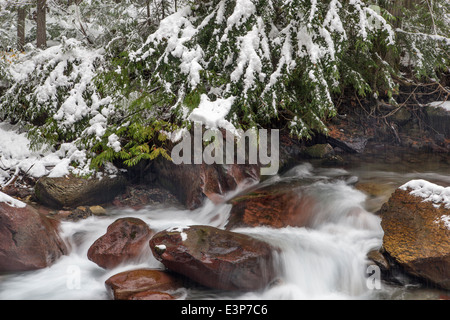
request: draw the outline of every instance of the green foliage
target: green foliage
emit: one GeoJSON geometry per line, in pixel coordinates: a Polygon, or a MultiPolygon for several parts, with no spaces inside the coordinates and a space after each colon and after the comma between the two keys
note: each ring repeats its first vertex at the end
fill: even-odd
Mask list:
{"type": "MultiPolygon", "coordinates": [[[[162,156],[170,161],[171,159],[166,145],[167,137],[163,132],[169,129],[171,133],[175,129],[174,125],[161,121],[154,120],[150,125],[144,125],[137,122],[118,128],[116,132],[123,145],[120,149],[115,149],[108,143],[110,139],[103,139],[91,148],[96,154],[91,163],[92,168],[101,168],[107,162],[117,162],[118,158],[125,166],[131,167],[143,160],[154,160],[157,156],[162,156]]],[[[113,134],[109,134],[109,138],[113,134]]]]}
{"type": "Polygon", "coordinates": [[[177,98],[166,102],[171,109],[176,111],[180,122],[186,119],[186,112],[198,106],[202,94],[206,94],[210,100],[235,98],[227,119],[237,127],[285,125],[298,137],[310,137],[314,131],[327,132],[324,120],[335,115],[333,95],[347,87],[353,87],[360,95],[386,93],[390,96],[396,89],[391,76],[395,70],[387,59],[394,51],[394,33],[386,18],[361,1],[346,3],[334,0],[324,1],[309,1],[295,0],[287,2],[275,0],[236,1],[232,0],[216,0],[207,4],[195,3],[163,21],[161,27],[138,49],[130,53],[129,65],[138,64],[150,71],[144,82],[138,73],[136,78],[147,92],[159,87],[166,94],[177,98]],[[379,25],[371,25],[370,20],[376,21],[379,25]]]}

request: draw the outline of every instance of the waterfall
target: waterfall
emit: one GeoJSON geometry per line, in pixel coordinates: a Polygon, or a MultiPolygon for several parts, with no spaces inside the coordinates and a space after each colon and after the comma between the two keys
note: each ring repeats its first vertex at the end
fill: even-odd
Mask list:
{"type": "MultiPolygon", "coordinates": [[[[274,253],[278,279],[262,291],[238,293],[199,289],[185,289],[184,297],[191,299],[326,299],[372,299],[391,289],[383,283],[381,287],[374,287],[370,277],[373,273],[366,255],[370,250],[379,248],[382,243],[383,232],[380,226],[380,217],[366,209],[366,195],[354,187],[355,178],[352,173],[341,169],[326,169],[316,168],[309,164],[303,164],[281,176],[275,176],[262,183],[269,184],[284,179],[288,181],[302,179],[304,186],[303,191],[316,200],[316,204],[313,208],[313,218],[306,227],[287,227],[278,229],[269,227],[241,228],[232,231],[244,233],[265,241],[279,249],[274,253]]],[[[4,274],[0,275],[0,299],[109,299],[104,283],[106,279],[122,271],[139,268],[163,268],[162,264],[150,255],[110,270],[104,270],[87,258],[87,252],[91,244],[106,232],[107,226],[120,217],[134,217],[144,220],[155,233],[171,227],[183,227],[202,224],[222,228],[227,222],[231,208],[231,203],[215,204],[207,200],[203,206],[193,211],[170,207],[147,207],[141,210],[125,209],[110,209],[107,216],[94,216],[75,222],[64,221],[60,224],[61,234],[71,249],[70,254],[61,258],[49,268],[32,271],[4,274]]]]}

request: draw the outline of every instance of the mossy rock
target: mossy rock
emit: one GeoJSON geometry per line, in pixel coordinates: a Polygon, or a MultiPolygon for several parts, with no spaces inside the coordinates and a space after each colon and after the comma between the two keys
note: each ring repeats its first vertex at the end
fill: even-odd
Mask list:
{"type": "Polygon", "coordinates": [[[115,196],[124,190],[127,184],[126,178],[122,176],[108,177],[104,177],[101,179],[91,178],[89,179],[73,176],[51,178],[53,177],[43,177],[38,180],[34,189],[37,200],[42,204],[56,209],[69,208],[73,208],[84,205],[94,205],[107,203],[113,200],[115,196]]]}
{"type": "Polygon", "coordinates": [[[314,145],[306,148],[304,152],[308,157],[312,158],[323,159],[334,154],[334,151],[333,147],[329,144],[316,144],[314,145]]]}

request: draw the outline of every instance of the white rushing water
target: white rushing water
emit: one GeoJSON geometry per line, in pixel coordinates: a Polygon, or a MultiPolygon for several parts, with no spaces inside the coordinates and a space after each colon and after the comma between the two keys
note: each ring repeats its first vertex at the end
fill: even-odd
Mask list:
{"type": "MultiPolygon", "coordinates": [[[[365,209],[366,196],[349,184],[352,180],[348,172],[341,169],[333,169],[321,170],[313,168],[309,163],[297,167],[287,173],[285,177],[275,177],[271,180],[308,178],[312,181],[305,187],[306,192],[318,200],[316,205],[314,219],[309,226],[300,228],[292,227],[276,229],[266,227],[234,229],[234,231],[248,234],[268,242],[281,249],[276,258],[280,279],[263,291],[242,293],[191,291],[187,288],[182,298],[205,299],[368,299],[376,297],[378,289],[374,288],[374,270],[368,268],[367,251],[379,248],[382,242],[383,231],[380,226],[380,218],[365,209]]],[[[155,232],[172,227],[182,227],[201,224],[222,227],[226,224],[231,207],[227,204],[215,205],[208,201],[200,208],[193,211],[170,208],[149,207],[141,210],[114,210],[104,217],[92,217],[76,222],[62,222],[60,232],[71,248],[70,254],[61,258],[51,267],[40,270],[4,275],[0,275],[0,299],[109,299],[104,283],[107,278],[121,271],[145,267],[158,268],[164,267],[148,252],[144,252],[141,260],[110,270],[104,270],[87,259],[87,252],[91,244],[106,232],[107,226],[120,217],[135,217],[144,220],[155,232]]]]}

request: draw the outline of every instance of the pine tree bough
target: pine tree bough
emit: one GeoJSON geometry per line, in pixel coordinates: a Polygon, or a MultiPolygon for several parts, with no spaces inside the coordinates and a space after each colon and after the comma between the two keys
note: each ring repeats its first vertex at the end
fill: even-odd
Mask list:
{"type": "MultiPolygon", "coordinates": [[[[33,50],[9,67],[0,58],[0,76],[9,84],[0,99],[0,117],[29,126],[33,144],[45,143],[57,147],[70,143],[80,149],[69,161],[81,173],[87,173],[86,167],[105,167],[108,162],[118,160],[132,166],[142,160],[152,160],[158,155],[167,156],[166,140],[178,135],[173,131],[189,126],[193,121],[202,121],[205,126],[231,130],[250,127],[285,128],[300,138],[310,138],[315,132],[327,133],[326,120],[336,114],[336,97],[350,92],[369,99],[385,98],[386,102],[395,106],[399,79],[433,79],[438,82],[440,72],[448,72],[450,47],[449,4],[445,1],[434,1],[422,6],[404,6],[412,14],[406,15],[397,10],[398,2],[386,1],[375,7],[362,0],[341,1],[267,0],[213,0],[209,3],[195,2],[184,6],[167,2],[162,12],[152,9],[164,18],[157,25],[149,20],[147,11],[128,1],[121,2],[92,0],[58,8],[48,3],[50,15],[59,12],[59,23],[63,26],[61,12],[73,18],[73,26],[65,30],[50,24],[57,35],[53,40],[60,44],[41,51],[33,50]],[[95,16],[91,7],[99,8],[95,16]]],[[[0,15],[0,38],[3,43],[12,43],[10,36],[2,32],[14,10],[8,7],[0,15]]],[[[159,4],[147,2],[142,6],[159,4]]]]}
{"type": "Polygon", "coordinates": [[[161,22],[159,29],[149,37],[143,46],[130,54],[130,63],[140,63],[152,72],[147,84],[152,85],[161,84],[169,96],[177,97],[170,106],[182,116],[188,114],[204,103],[233,98],[233,103],[226,117],[234,126],[249,125],[269,125],[280,118],[288,118],[291,132],[301,137],[309,137],[313,130],[326,131],[323,120],[335,114],[335,110],[332,95],[340,90],[343,82],[354,82],[360,91],[370,87],[368,79],[357,64],[350,65],[350,60],[356,55],[369,61],[374,42],[381,42],[386,49],[394,44],[394,32],[386,20],[362,1],[353,1],[343,6],[340,1],[289,1],[217,0],[207,6],[200,4],[182,9],[161,22]]]}

